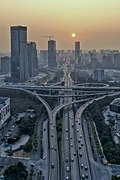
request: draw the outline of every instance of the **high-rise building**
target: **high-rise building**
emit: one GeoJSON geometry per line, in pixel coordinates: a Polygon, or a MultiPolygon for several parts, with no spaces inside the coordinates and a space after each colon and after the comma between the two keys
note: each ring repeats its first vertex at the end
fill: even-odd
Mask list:
{"type": "Polygon", "coordinates": [[[48,66],[49,68],[53,68],[57,67],[56,58],[56,41],[53,40],[49,40],[48,43],[48,66]]]}
{"type": "Polygon", "coordinates": [[[120,68],[120,53],[116,53],[118,54],[114,54],[114,67],[116,68],[120,68]]]}
{"type": "Polygon", "coordinates": [[[81,42],[77,41],[75,43],[75,59],[77,63],[80,57],[80,43],[81,42]]]}
{"type": "Polygon", "coordinates": [[[40,53],[40,59],[39,57],[40,61],[39,59],[39,65],[42,66],[47,66],[48,64],[48,51],[46,50],[41,50],[40,53]]]}
{"type": "Polygon", "coordinates": [[[103,68],[109,69],[107,68],[113,68],[114,66],[114,59],[112,54],[108,54],[110,55],[102,56],[102,62],[103,68]]]}
{"type": "Polygon", "coordinates": [[[104,80],[104,70],[102,69],[94,69],[93,78],[98,81],[100,82],[100,81],[104,80]]]}
{"type": "Polygon", "coordinates": [[[33,77],[33,76],[37,75],[38,69],[38,61],[37,54],[36,43],[35,42],[32,42],[28,43],[28,67],[29,77],[33,77]]]}
{"type": "Polygon", "coordinates": [[[11,58],[7,56],[3,56],[5,57],[1,57],[1,63],[0,72],[3,74],[7,74],[11,72],[11,58]]]}
{"type": "Polygon", "coordinates": [[[29,76],[28,75],[28,64],[27,47],[27,27],[21,26],[12,26],[11,29],[11,76],[13,80],[18,81],[23,81],[27,80],[29,76]]]}

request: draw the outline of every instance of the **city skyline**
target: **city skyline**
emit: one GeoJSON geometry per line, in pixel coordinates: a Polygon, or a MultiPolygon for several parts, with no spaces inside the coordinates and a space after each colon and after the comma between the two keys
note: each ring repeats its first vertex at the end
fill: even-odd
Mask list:
{"type": "Polygon", "coordinates": [[[10,52],[10,26],[15,25],[24,25],[28,27],[28,39],[31,41],[35,41],[37,45],[37,50],[47,49],[47,44],[48,38],[44,38],[40,37],[46,35],[52,35],[57,42],[57,49],[74,49],[74,41],[81,41],[81,49],[120,49],[120,26],[118,23],[120,20],[120,13],[119,9],[120,5],[120,0],[111,1],[113,0],[92,0],[92,2],[89,0],[82,1],[76,0],[74,1],[70,0],[66,0],[66,2],[62,0],[60,2],[53,0],[51,4],[50,0],[43,1],[35,0],[25,0],[27,1],[19,0],[13,0],[11,1],[7,0],[3,1],[1,0],[1,4],[0,8],[1,14],[0,21],[1,19],[0,38],[0,52],[10,52]],[[72,33],[76,33],[76,37],[72,38],[72,33]]]}

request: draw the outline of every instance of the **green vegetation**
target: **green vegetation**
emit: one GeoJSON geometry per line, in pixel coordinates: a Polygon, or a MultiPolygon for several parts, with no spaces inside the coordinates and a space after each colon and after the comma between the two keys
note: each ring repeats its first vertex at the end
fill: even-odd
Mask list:
{"type": "Polygon", "coordinates": [[[28,153],[32,151],[32,138],[30,138],[26,144],[24,146],[23,150],[28,153]]]}
{"type": "Polygon", "coordinates": [[[78,69],[77,71],[73,71],[71,74],[71,76],[74,82],[75,81],[77,83],[83,83],[88,82],[86,83],[96,82],[86,71],[82,72],[81,73],[78,69]]]}
{"type": "MultiPolygon", "coordinates": [[[[59,165],[60,169],[61,167],[62,153],[62,141],[61,143],[62,139],[62,123],[63,119],[61,117],[57,117],[56,125],[57,129],[57,137],[58,145],[59,159],[59,163],[60,167],[59,165]]],[[[61,168],[60,171],[61,172],[61,168]]],[[[61,175],[61,173],[59,174],[61,175]]]]}
{"type": "Polygon", "coordinates": [[[37,151],[38,143],[38,136],[37,132],[38,128],[38,123],[37,121],[35,128],[33,140],[33,151],[36,152],[37,151]]]}
{"type": "Polygon", "coordinates": [[[31,118],[30,116],[28,117],[23,117],[21,120],[21,124],[20,122],[19,128],[20,134],[24,134],[31,135],[34,133],[34,129],[36,120],[35,116],[34,118],[31,118]]]}
{"type": "Polygon", "coordinates": [[[120,180],[120,177],[119,177],[112,175],[111,180],[120,180]]]}
{"type": "MultiPolygon", "coordinates": [[[[109,163],[114,164],[120,164],[120,144],[115,144],[115,143],[112,136],[111,130],[109,126],[105,124],[104,118],[102,112],[102,107],[108,105],[113,98],[110,98],[108,97],[101,100],[98,102],[94,101],[94,102],[87,110],[87,115],[91,118],[89,119],[95,122],[98,134],[103,148],[103,151],[109,163]]],[[[99,146],[97,143],[97,147],[99,146]]],[[[100,149],[98,149],[99,151],[100,153],[100,149]]]]}
{"type": "Polygon", "coordinates": [[[12,150],[10,149],[9,149],[4,152],[6,152],[8,156],[12,156],[13,154],[12,150]]]}
{"type": "Polygon", "coordinates": [[[19,161],[16,165],[11,166],[6,169],[4,173],[4,180],[27,180],[28,173],[25,166],[19,161]]]}

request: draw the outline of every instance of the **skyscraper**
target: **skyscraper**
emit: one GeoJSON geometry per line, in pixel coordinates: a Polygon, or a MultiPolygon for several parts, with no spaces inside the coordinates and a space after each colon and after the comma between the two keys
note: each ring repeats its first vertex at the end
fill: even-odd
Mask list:
{"type": "Polygon", "coordinates": [[[27,48],[27,27],[21,26],[12,26],[11,29],[11,76],[13,80],[18,81],[24,81],[28,79],[28,65],[27,48]]]}
{"type": "Polygon", "coordinates": [[[75,59],[77,63],[80,57],[80,43],[81,42],[77,41],[75,43],[75,59]]]}
{"type": "Polygon", "coordinates": [[[49,40],[48,43],[48,66],[49,68],[53,68],[57,67],[56,58],[56,41],[53,40],[49,40]]]}
{"type": "Polygon", "coordinates": [[[37,75],[38,69],[38,61],[37,54],[36,43],[35,42],[32,42],[28,43],[28,66],[29,76],[32,77],[36,75],[37,75]]]}

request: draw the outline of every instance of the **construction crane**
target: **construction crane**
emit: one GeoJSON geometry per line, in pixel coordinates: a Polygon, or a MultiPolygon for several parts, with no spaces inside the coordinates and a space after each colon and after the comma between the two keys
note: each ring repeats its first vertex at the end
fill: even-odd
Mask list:
{"type": "Polygon", "coordinates": [[[53,40],[51,39],[55,36],[41,36],[39,37],[48,38],[49,40],[53,40]]]}

